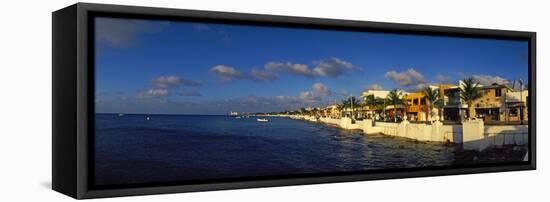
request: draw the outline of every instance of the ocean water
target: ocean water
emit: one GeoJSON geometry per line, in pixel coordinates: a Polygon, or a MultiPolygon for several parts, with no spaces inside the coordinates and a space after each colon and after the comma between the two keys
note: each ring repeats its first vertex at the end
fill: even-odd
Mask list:
{"type": "Polygon", "coordinates": [[[264,176],[357,171],[398,168],[407,168],[469,164],[477,164],[514,161],[521,161],[526,151],[525,147],[507,147],[495,149],[482,153],[463,151],[459,145],[450,144],[418,142],[402,138],[390,137],[378,134],[372,135],[363,135],[360,131],[344,130],[322,124],[284,118],[269,117],[270,122],[266,123],[257,122],[254,117],[237,119],[229,116],[191,115],[149,115],[150,120],[146,119],[147,115],[125,115],[120,117],[116,114],[96,114],[95,153],[95,181],[97,185],[109,185],[164,182],[264,176]]]}

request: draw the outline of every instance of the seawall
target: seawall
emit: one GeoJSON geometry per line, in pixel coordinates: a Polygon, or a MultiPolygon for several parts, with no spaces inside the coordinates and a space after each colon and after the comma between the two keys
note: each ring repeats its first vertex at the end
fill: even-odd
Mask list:
{"type": "Polygon", "coordinates": [[[339,119],[325,117],[317,118],[312,116],[294,115],[289,115],[288,118],[324,123],[345,129],[356,130],[361,130],[366,134],[381,133],[390,136],[401,137],[421,141],[440,142],[462,144],[464,149],[482,151],[487,148],[492,146],[513,145],[526,145],[528,141],[528,125],[495,125],[485,126],[482,120],[473,120],[464,122],[462,125],[443,125],[439,120],[430,124],[420,123],[411,123],[407,121],[403,121],[399,123],[387,122],[378,122],[368,119],[358,121],[346,117],[339,119]]]}

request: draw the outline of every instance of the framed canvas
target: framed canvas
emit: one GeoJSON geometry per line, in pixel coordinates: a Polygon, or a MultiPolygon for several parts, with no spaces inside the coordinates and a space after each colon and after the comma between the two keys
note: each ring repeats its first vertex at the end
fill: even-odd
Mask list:
{"type": "Polygon", "coordinates": [[[525,170],[536,168],[536,34],[531,32],[495,30],[358,21],[157,8],[79,3],[53,12],[53,189],[77,199],[90,198],[323,183],[525,170]]]}

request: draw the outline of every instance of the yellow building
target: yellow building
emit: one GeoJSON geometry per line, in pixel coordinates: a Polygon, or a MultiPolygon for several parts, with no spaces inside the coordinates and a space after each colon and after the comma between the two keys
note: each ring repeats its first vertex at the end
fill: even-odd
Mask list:
{"type": "MultiPolygon", "coordinates": [[[[430,116],[428,108],[426,96],[422,90],[418,92],[409,94],[404,97],[406,102],[406,109],[407,116],[409,120],[420,121],[425,121],[430,120],[430,116]]],[[[435,85],[430,85],[430,88],[437,90],[439,94],[439,99],[445,102],[446,98],[445,95],[445,91],[452,88],[457,88],[457,85],[447,84],[439,84],[435,85]]],[[[437,112],[442,119],[443,116],[435,106],[432,106],[433,112],[437,112]]]]}
{"type": "Polygon", "coordinates": [[[507,93],[511,92],[511,90],[508,86],[504,85],[493,85],[489,86],[481,87],[480,90],[482,97],[473,101],[474,111],[472,112],[475,117],[483,119],[485,121],[493,121],[506,120],[506,102],[505,100],[507,93]]]}
{"type": "Polygon", "coordinates": [[[406,114],[409,120],[418,121],[427,121],[429,117],[428,116],[428,110],[427,108],[425,94],[422,92],[418,92],[414,93],[411,93],[405,96],[404,97],[406,106],[405,107],[406,114]]]}
{"type": "Polygon", "coordinates": [[[326,107],[321,109],[321,115],[322,117],[339,118],[340,116],[340,112],[337,105],[330,105],[326,107]]]}

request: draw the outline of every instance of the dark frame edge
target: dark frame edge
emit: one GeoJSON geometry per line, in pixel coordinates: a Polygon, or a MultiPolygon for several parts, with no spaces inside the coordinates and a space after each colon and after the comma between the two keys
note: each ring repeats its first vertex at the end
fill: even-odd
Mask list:
{"type": "Polygon", "coordinates": [[[81,9],[92,12],[121,13],[125,15],[148,15],[163,18],[196,18],[225,21],[232,21],[242,23],[257,23],[275,26],[288,25],[295,27],[313,27],[317,29],[321,29],[326,28],[330,29],[345,28],[368,28],[382,32],[412,34],[442,35],[463,37],[490,38],[521,39],[523,40],[531,37],[536,32],[530,31],[524,31],[462,27],[458,27],[435,25],[413,24],[403,23],[383,22],[340,19],[293,16],[266,14],[256,14],[220,11],[196,10],[169,8],[138,6],[132,6],[108,4],[88,3],[77,3],[81,9]]]}
{"type": "Polygon", "coordinates": [[[274,180],[250,181],[223,183],[200,184],[194,185],[162,186],[156,187],[130,188],[103,190],[90,190],[84,195],[83,199],[114,197],[135,196],[157,194],[168,194],[207,191],[215,191],[235,189],[263,188],[268,187],[292,186],[303,185],[310,185],[326,183],[340,183],[379,180],[386,180],[410,178],[425,177],[456,176],[456,175],[473,174],[501,172],[508,172],[534,170],[531,165],[525,164],[526,165],[502,166],[475,168],[466,168],[439,170],[434,170],[390,173],[368,174],[356,175],[334,176],[307,178],[281,179],[274,180]]]}
{"type": "Polygon", "coordinates": [[[52,189],[59,192],[77,199],[77,156],[76,152],[78,145],[76,141],[77,137],[76,112],[76,75],[76,54],[77,48],[76,43],[77,39],[76,22],[77,5],[75,4],[52,13],[52,189]]]}
{"type": "Polygon", "coordinates": [[[529,80],[528,87],[530,99],[528,104],[529,114],[528,113],[529,119],[529,141],[530,149],[528,158],[531,164],[532,169],[536,170],[536,120],[537,119],[536,114],[536,80],[537,82],[536,73],[536,61],[537,55],[536,36],[536,32],[530,32],[529,41],[529,72],[530,72],[529,76],[529,80]]]}
{"type": "MultiPolygon", "coordinates": [[[[536,32],[529,32],[451,27],[390,23],[296,17],[220,12],[175,9],[125,6],[101,4],[78,3],[66,8],[75,9],[76,13],[74,18],[76,30],[75,34],[76,40],[74,44],[77,50],[74,56],[77,66],[74,77],[78,79],[74,84],[79,89],[75,92],[76,106],[75,110],[77,121],[77,136],[74,147],[76,157],[71,165],[77,175],[70,184],[74,185],[75,191],[68,192],[54,188],[54,190],[78,199],[159,194],[251,188],[345,182],[418,177],[423,177],[513,171],[536,170],[536,143],[535,139],[536,129],[535,125],[536,113],[536,95],[535,91],[536,85],[536,32]],[[439,170],[425,170],[421,171],[335,176],[255,181],[167,186],[102,190],[90,190],[88,186],[88,157],[87,150],[89,145],[88,122],[88,102],[90,94],[88,84],[89,74],[88,59],[88,12],[115,12],[151,15],[167,15],[173,17],[195,17],[241,21],[245,20],[262,23],[269,23],[273,21],[285,24],[303,25],[309,23],[319,26],[356,27],[370,27],[376,29],[392,30],[397,31],[407,29],[413,30],[416,34],[433,34],[448,35],[453,33],[473,37],[484,37],[488,38],[495,35],[507,38],[515,38],[528,39],[530,43],[530,75],[529,90],[533,92],[530,102],[530,129],[531,134],[530,141],[531,146],[529,157],[530,164],[473,168],[462,168],[439,170]]],[[[54,129],[53,138],[54,146],[60,136],[54,129]]],[[[54,97],[59,90],[55,85],[55,75],[54,76],[54,97]]],[[[53,99],[54,111],[53,116],[56,120],[55,98],[53,99]]],[[[52,147],[54,159],[57,154],[56,149],[52,147]]],[[[57,65],[54,60],[54,73],[57,65]]],[[[52,181],[52,188],[56,186],[52,181]]],[[[54,39],[53,44],[58,44],[54,39]]],[[[68,162],[61,165],[68,165],[68,162]]]]}

